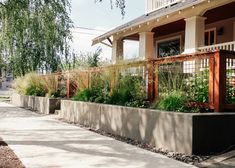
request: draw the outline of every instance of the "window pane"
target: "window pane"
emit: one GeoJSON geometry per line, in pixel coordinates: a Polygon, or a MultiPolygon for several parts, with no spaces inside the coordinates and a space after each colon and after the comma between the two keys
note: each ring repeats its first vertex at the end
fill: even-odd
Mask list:
{"type": "Polygon", "coordinates": [[[176,55],[180,54],[180,39],[176,39],[176,40],[169,41],[160,43],[158,43],[158,53],[159,57],[163,57],[176,55]]]}
{"type": "Polygon", "coordinates": [[[215,35],[214,30],[212,31],[210,31],[210,45],[214,45],[215,44],[215,40],[214,39],[215,35]]]}
{"type": "Polygon", "coordinates": [[[209,32],[205,32],[205,46],[208,46],[209,44],[209,32]]]}

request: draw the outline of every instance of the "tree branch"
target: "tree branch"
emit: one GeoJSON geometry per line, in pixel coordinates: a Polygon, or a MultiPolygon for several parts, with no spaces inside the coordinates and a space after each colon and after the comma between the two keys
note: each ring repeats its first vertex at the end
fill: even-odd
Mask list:
{"type": "Polygon", "coordinates": [[[6,5],[2,2],[0,2],[0,6],[1,6],[5,7],[6,5]]]}

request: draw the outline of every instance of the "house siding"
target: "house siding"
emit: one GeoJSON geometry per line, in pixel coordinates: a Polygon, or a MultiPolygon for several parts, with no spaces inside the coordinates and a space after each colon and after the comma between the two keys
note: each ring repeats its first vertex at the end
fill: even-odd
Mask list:
{"type": "Polygon", "coordinates": [[[216,28],[216,32],[217,31],[222,27],[223,27],[224,31],[222,35],[218,35],[217,33],[216,40],[217,45],[218,43],[222,43],[229,42],[234,40],[233,37],[233,24],[235,21],[235,16],[234,18],[230,18],[225,20],[223,20],[209,24],[205,25],[206,29],[215,28],[216,28]]]}

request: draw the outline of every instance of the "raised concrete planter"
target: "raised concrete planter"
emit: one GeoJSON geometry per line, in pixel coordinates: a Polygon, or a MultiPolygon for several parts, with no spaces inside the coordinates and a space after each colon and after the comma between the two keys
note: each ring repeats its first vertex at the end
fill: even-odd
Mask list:
{"type": "Polygon", "coordinates": [[[47,114],[53,114],[55,111],[60,109],[60,99],[50,98],[44,97],[30,96],[22,95],[14,93],[11,97],[11,103],[17,106],[30,109],[36,111],[40,113],[47,114]]]}
{"type": "Polygon", "coordinates": [[[173,151],[189,154],[209,154],[213,152],[218,152],[222,151],[235,143],[235,136],[234,132],[235,128],[235,113],[215,113],[199,114],[187,113],[165,112],[148,109],[133,108],[118,106],[74,101],[66,100],[61,100],[61,108],[59,116],[67,121],[77,123],[106,131],[107,132],[126,137],[140,141],[149,143],[159,148],[167,149],[173,151]]]}

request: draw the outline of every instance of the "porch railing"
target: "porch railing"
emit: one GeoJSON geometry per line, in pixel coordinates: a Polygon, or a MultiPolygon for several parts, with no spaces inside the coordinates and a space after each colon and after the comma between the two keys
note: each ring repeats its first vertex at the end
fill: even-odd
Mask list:
{"type": "Polygon", "coordinates": [[[159,9],[167,7],[180,2],[184,1],[186,0],[148,0],[147,3],[147,9],[146,13],[153,12],[151,11],[159,10],[159,9]]]}
{"type": "Polygon", "coordinates": [[[200,47],[199,46],[199,51],[204,52],[219,50],[222,50],[235,51],[235,41],[231,41],[233,42],[222,43],[208,46],[200,47]]]}

